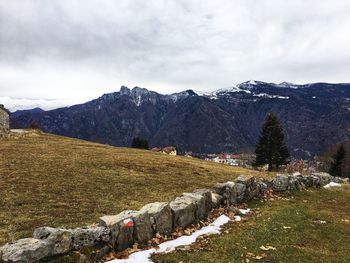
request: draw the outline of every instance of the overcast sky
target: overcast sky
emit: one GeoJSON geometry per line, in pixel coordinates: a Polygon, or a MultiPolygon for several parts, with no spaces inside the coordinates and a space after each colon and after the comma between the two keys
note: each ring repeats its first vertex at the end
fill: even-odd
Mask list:
{"type": "Polygon", "coordinates": [[[66,0],[0,0],[0,102],[8,106],[11,110],[36,106],[48,108],[90,100],[108,92],[118,91],[121,85],[144,87],[162,93],[171,93],[186,89],[201,91],[210,91],[231,86],[250,79],[272,82],[287,82],[304,83],[323,81],[328,82],[350,82],[350,1],[346,0],[170,0],[66,0]]]}

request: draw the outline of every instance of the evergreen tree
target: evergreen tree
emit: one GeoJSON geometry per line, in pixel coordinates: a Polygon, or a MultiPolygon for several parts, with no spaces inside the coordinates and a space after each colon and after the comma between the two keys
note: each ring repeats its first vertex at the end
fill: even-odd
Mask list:
{"type": "Polygon", "coordinates": [[[329,173],[333,176],[337,176],[341,177],[343,175],[342,172],[343,165],[345,161],[345,154],[346,156],[345,148],[343,144],[341,144],[338,148],[334,156],[333,157],[333,161],[330,168],[329,173]]]}
{"type": "Polygon", "coordinates": [[[140,137],[137,137],[133,138],[133,139],[131,147],[133,148],[144,149],[148,150],[149,149],[149,145],[147,140],[146,139],[138,138],[140,137]]]}
{"type": "Polygon", "coordinates": [[[278,119],[274,113],[270,112],[267,116],[263,125],[261,133],[255,152],[256,156],[255,165],[258,166],[268,164],[268,170],[271,171],[274,165],[277,169],[281,165],[288,164],[290,155],[284,139],[284,133],[283,128],[278,119]]]}

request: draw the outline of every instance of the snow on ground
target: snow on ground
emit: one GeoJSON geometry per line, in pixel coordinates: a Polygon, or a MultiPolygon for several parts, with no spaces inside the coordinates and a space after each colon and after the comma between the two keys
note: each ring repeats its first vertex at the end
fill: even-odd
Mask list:
{"type": "Polygon", "coordinates": [[[332,182],[330,182],[330,183],[322,187],[328,189],[332,187],[341,187],[341,184],[332,182]]]}
{"type": "MultiPolygon", "coordinates": [[[[153,248],[151,249],[138,252],[131,254],[128,259],[117,259],[107,262],[112,263],[153,263],[150,259],[151,254],[156,253],[163,253],[163,252],[167,253],[173,251],[176,247],[189,245],[195,242],[198,237],[204,235],[219,234],[222,226],[231,220],[226,215],[222,215],[216,219],[213,223],[194,232],[189,236],[182,236],[176,239],[165,242],[160,244],[158,249],[153,248]]],[[[236,216],[234,221],[240,221],[242,217],[236,216]]],[[[244,210],[249,210],[248,208],[244,210]]]]}
{"type": "Polygon", "coordinates": [[[11,132],[15,133],[22,134],[28,133],[28,131],[23,129],[11,129],[11,132]]]}
{"type": "Polygon", "coordinates": [[[250,212],[250,209],[248,208],[246,209],[239,209],[239,212],[243,215],[245,215],[250,212]]]}
{"type": "Polygon", "coordinates": [[[241,221],[241,216],[234,216],[234,220],[237,222],[241,221]]]}

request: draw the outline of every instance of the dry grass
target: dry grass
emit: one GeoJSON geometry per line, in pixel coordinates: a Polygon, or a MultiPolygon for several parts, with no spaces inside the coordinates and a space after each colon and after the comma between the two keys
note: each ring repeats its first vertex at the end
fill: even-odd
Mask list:
{"type": "Polygon", "coordinates": [[[191,191],[197,188],[210,187],[218,182],[232,180],[239,174],[251,174],[257,176],[271,176],[271,174],[265,174],[240,168],[236,168],[185,157],[165,155],[148,151],[125,148],[119,148],[73,139],[46,134],[32,133],[22,138],[11,138],[0,141],[0,244],[30,235],[34,228],[46,225],[72,227],[96,222],[101,215],[108,214],[115,214],[125,209],[137,209],[147,203],[155,201],[168,201],[185,191],[191,191]]]}

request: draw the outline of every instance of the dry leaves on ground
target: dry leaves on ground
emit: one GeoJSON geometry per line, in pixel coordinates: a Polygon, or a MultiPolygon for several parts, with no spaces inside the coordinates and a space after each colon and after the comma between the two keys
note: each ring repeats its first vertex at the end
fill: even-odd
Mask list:
{"type": "Polygon", "coordinates": [[[272,250],[276,250],[276,248],[272,246],[266,245],[268,246],[260,246],[260,249],[265,251],[272,250]]]}

